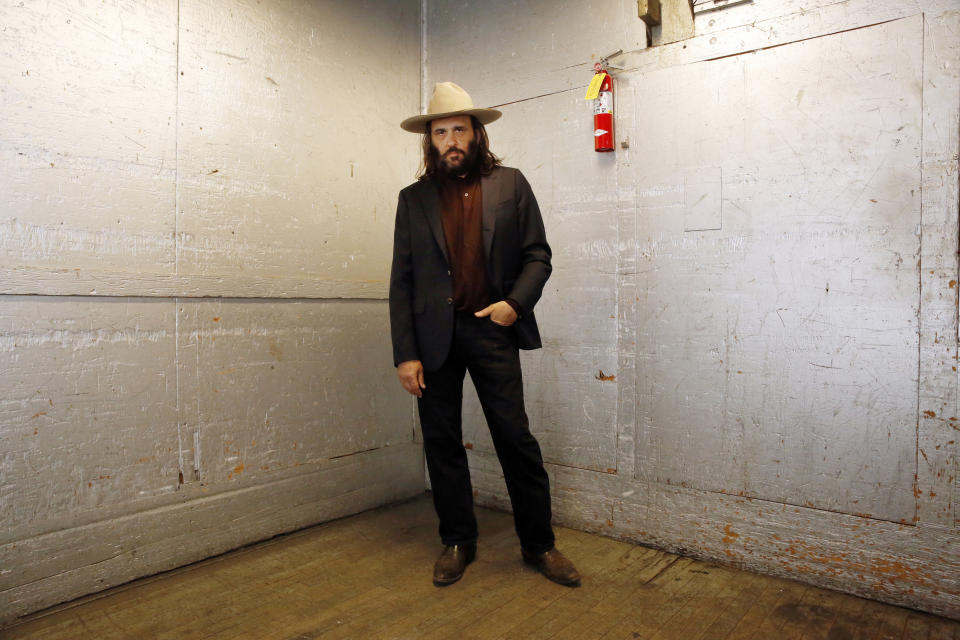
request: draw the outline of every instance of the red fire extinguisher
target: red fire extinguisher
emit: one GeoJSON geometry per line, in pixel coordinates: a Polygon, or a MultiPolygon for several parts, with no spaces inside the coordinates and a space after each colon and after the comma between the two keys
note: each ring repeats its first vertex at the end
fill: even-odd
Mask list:
{"type": "Polygon", "coordinates": [[[613,93],[612,78],[605,68],[598,64],[595,68],[597,74],[604,74],[598,94],[594,101],[594,126],[595,152],[614,152],[613,111],[613,93]]]}

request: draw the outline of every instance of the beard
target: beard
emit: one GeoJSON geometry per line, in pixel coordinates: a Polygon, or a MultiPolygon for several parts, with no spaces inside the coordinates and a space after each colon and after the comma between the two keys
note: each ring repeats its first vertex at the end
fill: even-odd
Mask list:
{"type": "Polygon", "coordinates": [[[452,147],[445,152],[439,159],[440,165],[444,171],[449,176],[459,176],[469,173],[474,169],[477,159],[477,143],[475,139],[470,141],[466,150],[461,149],[457,147],[452,147]]]}

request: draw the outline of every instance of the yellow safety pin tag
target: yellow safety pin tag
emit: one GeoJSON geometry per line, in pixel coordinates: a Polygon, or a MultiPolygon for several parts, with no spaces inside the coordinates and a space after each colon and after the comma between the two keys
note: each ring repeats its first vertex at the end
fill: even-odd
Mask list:
{"type": "Polygon", "coordinates": [[[603,81],[607,74],[603,72],[595,74],[587,89],[585,100],[592,100],[597,99],[603,81]]]}

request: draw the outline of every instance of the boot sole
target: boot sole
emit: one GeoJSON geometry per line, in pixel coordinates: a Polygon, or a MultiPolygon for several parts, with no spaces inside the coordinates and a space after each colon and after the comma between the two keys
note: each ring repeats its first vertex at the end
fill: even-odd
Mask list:
{"type": "Polygon", "coordinates": [[[452,579],[440,581],[442,580],[433,579],[433,584],[438,587],[442,587],[449,586],[459,581],[463,576],[461,573],[460,575],[452,579]]]}

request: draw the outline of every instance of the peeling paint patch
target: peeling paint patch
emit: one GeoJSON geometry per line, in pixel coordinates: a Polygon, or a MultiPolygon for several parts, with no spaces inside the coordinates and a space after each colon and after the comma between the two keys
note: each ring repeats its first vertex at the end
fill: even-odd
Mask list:
{"type": "Polygon", "coordinates": [[[724,528],[725,535],[722,539],[723,543],[730,544],[736,541],[739,536],[739,534],[732,530],[731,524],[727,524],[724,528]]]}
{"type": "Polygon", "coordinates": [[[598,375],[595,376],[595,379],[606,382],[611,381],[615,381],[615,375],[611,374],[607,376],[600,368],[598,375]]]}

